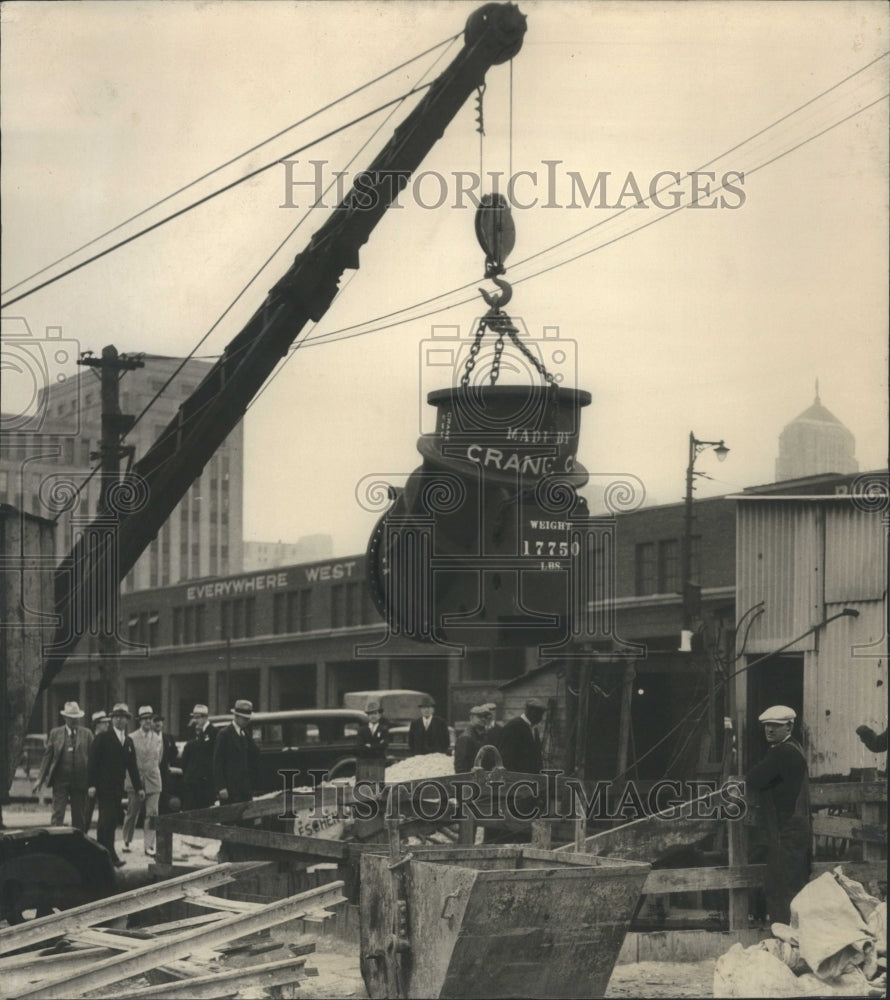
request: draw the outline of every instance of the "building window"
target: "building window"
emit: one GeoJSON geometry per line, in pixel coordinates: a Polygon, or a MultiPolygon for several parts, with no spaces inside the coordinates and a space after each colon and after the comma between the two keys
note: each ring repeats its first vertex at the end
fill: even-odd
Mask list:
{"type": "Polygon", "coordinates": [[[202,604],[195,605],[195,642],[198,643],[205,641],[206,635],[206,605],[202,604]]]}
{"type": "Polygon", "coordinates": [[[635,591],[637,595],[646,595],[655,593],[657,586],[657,563],[655,542],[637,543],[635,550],[635,591]]]}
{"type": "Polygon", "coordinates": [[[220,634],[221,638],[226,639],[231,638],[231,602],[227,600],[220,602],[220,634]]]}
{"type": "Polygon", "coordinates": [[[675,539],[660,541],[658,547],[658,577],[659,583],[658,590],[662,593],[677,593],[681,591],[680,570],[680,548],[679,541],[675,539]]]}
{"type": "Polygon", "coordinates": [[[172,621],[172,645],[181,645],[183,641],[183,609],[180,607],[174,607],[172,621]]]}
{"type": "Polygon", "coordinates": [[[244,609],[244,633],[245,637],[252,637],[255,633],[255,620],[256,598],[251,596],[243,599],[244,609]]]}
{"type": "Polygon", "coordinates": [[[345,594],[345,584],[336,584],[331,587],[331,628],[342,628],[345,624],[346,603],[345,594]]]}
{"type": "Polygon", "coordinates": [[[159,643],[159,612],[155,611],[151,611],[148,616],[148,635],[147,637],[149,646],[156,647],[159,643]]]}

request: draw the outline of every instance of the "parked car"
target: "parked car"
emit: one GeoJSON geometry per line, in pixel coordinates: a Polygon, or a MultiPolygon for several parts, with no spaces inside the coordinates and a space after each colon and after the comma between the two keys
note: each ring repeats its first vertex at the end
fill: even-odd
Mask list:
{"type": "MultiPolygon", "coordinates": [[[[279,770],[299,770],[306,778],[305,783],[298,778],[297,784],[310,784],[309,770],[324,771],[326,780],[349,777],[355,774],[358,727],[368,719],[364,711],[352,709],[313,709],[254,713],[251,719],[251,734],[260,751],[260,767],[259,784],[254,794],[281,791],[284,783],[279,770]]],[[[214,726],[223,727],[231,721],[231,715],[217,715],[209,719],[214,726]]]]}

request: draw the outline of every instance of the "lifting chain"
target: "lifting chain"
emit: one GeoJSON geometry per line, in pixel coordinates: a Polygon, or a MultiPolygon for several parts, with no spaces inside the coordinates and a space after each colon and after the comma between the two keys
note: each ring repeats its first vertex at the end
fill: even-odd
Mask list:
{"type": "MultiPolygon", "coordinates": [[[[477,239],[485,255],[485,278],[492,280],[499,290],[496,294],[480,287],[479,291],[489,308],[479,322],[460,381],[461,388],[468,388],[482,345],[482,339],[487,329],[496,334],[493,359],[489,379],[491,385],[495,385],[499,377],[506,336],[508,336],[517,349],[531,364],[549,386],[557,388],[556,379],[524,343],[520,340],[517,329],[504,309],[512,297],[512,286],[500,276],[506,272],[504,261],[513,248],[515,241],[515,231],[508,201],[501,195],[494,193],[483,196],[476,214],[475,225],[477,239]]],[[[479,95],[481,127],[481,91],[479,95]]]]}
{"type": "Polygon", "coordinates": [[[499,377],[502,356],[505,345],[505,337],[509,337],[512,343],[540,375],[546,384],[553,388],[557,387],[556,378],[534,354],[521,339],[517,329],[508,314],[493,306],[479,321],[460,381],[461,387],[465,389],[469,387],[471,375],[477,363],[485,333],[489,330],[496,334],[493,359],[489,379],[490,385],[495,385],[499,377]]]}

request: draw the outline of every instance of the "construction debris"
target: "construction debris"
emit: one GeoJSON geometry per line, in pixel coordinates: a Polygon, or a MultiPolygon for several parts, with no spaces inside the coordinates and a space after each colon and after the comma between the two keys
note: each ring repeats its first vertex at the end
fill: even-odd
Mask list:
{"type": "Polygon", "coordinates": [[[3,1000],[46,1000],[108,995],[108,988],[135,977],[145,977],[127,987],[126,997],[203,998],[231,997],[248,984],[254,997],[257,989],[287,986],[316,973],[304,964],[314,945],[288,948],[288,942],[269,939],[268,931],[296,920],[321,923],[332,915],[329,909],[344,902],[342,882],[332,882],[269,904],[220,897],[209,893],[265,863],[248,862],[217,865],[0,931],[0,965],[3,1000]],[[99,925],[173,901],[210,911],[133,930],[99,925]],[[22,951],[51,941],[51,948],[22,951]]]}
{"type": "Polygon", "coordinates": [[[773,923],[773,937],[746,949],[737,943],[718,960],[715,970],[713,995],[720,998],[806,996],[884,996],[886,992],[886,904],[868,894],[860,883],[846,877],[839,866],[807,884],[791,903],[791,925],[773,923]]]}

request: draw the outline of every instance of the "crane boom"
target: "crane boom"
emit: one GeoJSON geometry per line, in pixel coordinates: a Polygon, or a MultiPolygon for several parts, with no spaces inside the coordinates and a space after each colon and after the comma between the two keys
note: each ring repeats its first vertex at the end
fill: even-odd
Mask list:
{"type": "Polygon", "coordinates": [[[436,80],[326,221],[235,338],[145,455],[134,464],[131,475],[147,497],[144,507],[129,514],[120,512],[113,532],[84,531],[55,572],[55,598],[58,623],[53,644],[46,648],[41,690],[47,687],[86,631],[109,613],[100,605],[119,585],[216,451],[243,416],[248,406],[309,320],[318,321],[331,305],[344,270],[359,267],[359,250],[468,97],[482,84],[488,68],[511,59],[521,49],[526,19],[513,4],[488,3],[474,12],[467,21],[463,48],[436,80]]]}

